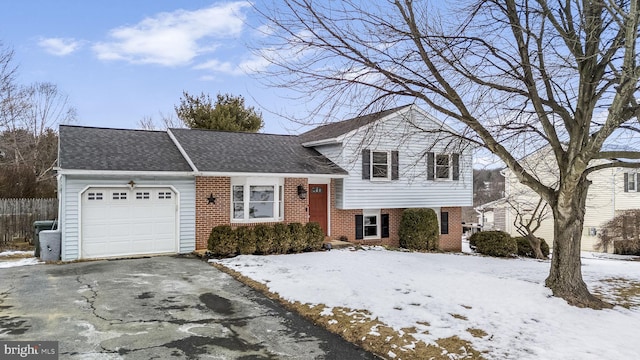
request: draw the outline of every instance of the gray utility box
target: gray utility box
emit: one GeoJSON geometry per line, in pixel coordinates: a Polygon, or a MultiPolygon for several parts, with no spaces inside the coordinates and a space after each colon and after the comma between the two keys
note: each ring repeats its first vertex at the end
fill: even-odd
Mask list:
{"type": "Polygon", "coordinates": [[[41,260],[46,261],[56,261],[60,260],[61,252],[61,231],[57,230],[43,230],[39,232],[40,254],[41,260]]]}
{"type": "Polygon", "coordinates": [[[40,257],[39,233],[44,230],[53,230],[57,225],[55,220],[40,220],[34,222],[34,234],[35,232],[34,241],[35,248],[34,257],[40,257]]]}

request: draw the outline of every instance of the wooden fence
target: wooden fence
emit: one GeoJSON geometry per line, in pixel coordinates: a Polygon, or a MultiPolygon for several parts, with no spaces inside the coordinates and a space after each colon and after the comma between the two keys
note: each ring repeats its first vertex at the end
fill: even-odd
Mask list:
{"type": "Polygon", "coordinates": [[[56,220],[58,212],[58,203],[57,199],[35,199],[0,199],[0,243],[5,244],[16,238],[30,240],[34,237],[34,231],[33,222],[39,220],[56,220]]]}

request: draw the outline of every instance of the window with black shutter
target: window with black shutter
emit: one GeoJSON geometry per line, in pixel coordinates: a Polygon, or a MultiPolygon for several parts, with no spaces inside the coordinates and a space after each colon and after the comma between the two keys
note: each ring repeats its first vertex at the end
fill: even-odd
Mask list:
{"type": "Polygon", "coordinates": [[[441,234],[448,234],[449,232],[449,227],[448,212],[441,212],[441,217],[440,215],[441,221],[441,234]]]}

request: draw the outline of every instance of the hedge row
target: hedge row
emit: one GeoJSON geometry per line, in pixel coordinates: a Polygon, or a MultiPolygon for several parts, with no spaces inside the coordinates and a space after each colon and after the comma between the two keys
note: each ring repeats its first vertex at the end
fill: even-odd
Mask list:
{"type": "MultiPolygon", "coordinates": [[[[473,234],[469,239],[469,244],[472,249],[479,253],[486,255],[498,257],[523,256],[535,258],[535,254],[528,240],[523,237],[512,238],[508,233],[500,231],[484,231],[473,234]]],[[[541,251],[546,258],[549,254],[549,247],[545,240],[541,238],[541,251]]]]}
{"type": "Polygon", "coordinates": [[[239,254],[277,254],[296,253],[304,251],[317,251],[321,249],[324,239],[324,233],[318,223],[311,222],[304,225],[299,223],[266,225],[247,226],[234,228],[227,225],[216,226],[211,231],[208,242],[208,250],[215,256],[231,256],[239,254]]]}

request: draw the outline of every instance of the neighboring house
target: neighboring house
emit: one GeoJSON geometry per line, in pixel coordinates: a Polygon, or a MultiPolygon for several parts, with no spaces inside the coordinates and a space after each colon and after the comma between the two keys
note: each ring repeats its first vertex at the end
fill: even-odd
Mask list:
{"type": "Polygon", "coordinates": [[[59,173],[60,224],[63,260],[162,253],[183,253],[206,248],[210,231],[214,226],[225,224],[236,226],[263,223],[319,222],[327,237],[369,244],[399,245],[398,228],[402,211],[406,208],[428,207],[436,210],[441,228],[440,246],[444,250],[461,250],[461,207],[472,205],[471,149],[437,144],[438,132],[444,125],[415,106],[406,106],[319,127],[298,136],[182,129],[152,131],[60,126],[59,173]]]}
{"type": "Polygon", "coordinates": [[[505,212],[507,208],[508,204],[506,204],[505,199],[501,198],[479,206],[475,208],[475,209],[478,214],[478,223],[483,231],[492,230],[499,230],[503,231],[508,228],[505,223],[506,217],[505,212]]]}
{"type": "MultiPolygon", "coordinates": [[[[589,173],[588,178],[592,183],[589,188],[587,197],[581,249],[585,251],[613,251],[613,249],[600,249],[596,246],[599,241],[598,235],[605,223],[625,210],[640,208],[640,190],[637,186],[640,182],[640,172],[634,169],[618,168],[609,168],[589,173]]],[[[505,196],[498,208],[504,209],[498,217],[498,213],[494,212],[494,223],[505,223],[504,230],[515,236],[519,236],[514,223],[519,213],[525,217],[530,216],[540,198],[533,190],[521,184],[509,169],[501,171],[505,177],[505,196]]],[[[531,169],[534,174],[546,184],[551,185],[558,181],[558,172],[553,166],[554,161],[549,147],[545,147],[531,154],[521,161],[524,165],[531,169]]],[[[553,235],[553,216],[548,206],[540,227],[535,233],[539,237],[544,238],[552,247],[553,235]]],[[[485,204],[475,209],[488,208],[492,204],[485,204]]]]}

